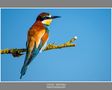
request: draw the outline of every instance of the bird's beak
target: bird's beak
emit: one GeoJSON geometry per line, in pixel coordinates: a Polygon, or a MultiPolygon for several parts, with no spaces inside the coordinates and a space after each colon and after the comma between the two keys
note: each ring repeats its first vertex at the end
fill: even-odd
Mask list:
{"type": "Polygon", "coordinates": [[[60,16],[52,16],[51,19],[60,18],[60,16]]]}

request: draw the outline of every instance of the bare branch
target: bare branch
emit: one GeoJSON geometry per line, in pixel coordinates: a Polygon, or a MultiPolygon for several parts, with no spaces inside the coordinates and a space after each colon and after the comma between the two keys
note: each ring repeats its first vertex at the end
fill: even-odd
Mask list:
{"type": "MultiPolygon", "coordinates": [[[[48,44],[44,50],[42,51],[46,51],[55,49],[59,49],[69,47],[75,47],[77,45],[72,43],[78,38],[76,36],[74,37],[67,42],[63,44],[57,45],[53,43],[52,44],[48,44]]],[[[26,52],[26,49],[25,48],[19,49],[15,48],[13,49],[8,49],[0,50],[0,54],[11,54],[15,57],[18,57],[24,54],[23,52],[26,52]]]]}

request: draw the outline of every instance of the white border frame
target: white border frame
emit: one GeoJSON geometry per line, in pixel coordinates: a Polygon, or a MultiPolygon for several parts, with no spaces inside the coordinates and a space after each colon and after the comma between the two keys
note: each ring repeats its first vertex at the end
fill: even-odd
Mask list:
{"type": "MultiPolygon", "coordinates": [[[[1,34],[1,9],[110,9],[111,11],[111,23],[112,21],[112,8],[110,7],[0,7],[0,36],[1,34]]],[[[0,73],[0,84],[1,83],[84,83],[82,82],[87,83],[108,83],[112,82],[112,59],[111,62],[111,81],[1,81],[2,79],[1,80],[2,77],[0,73]]],[[[0,71],[1,73],[2,68],[0,66],[0,71]]],[[[112,22],[111,24],[111,30],[112,30],[112,22]]],[[[0,51],[1,49],[1,43],[0,45],[0,51]]],[[[0,60],[1,60],[1,53],[0,55],[0,60]]],[[[111,46],[112,44],[112,39],[111,40],[111,46]]],[[[1,36],[0,38],[0,43],[1,41],[1,36]]],[[[112,35],[112,31],[111,31],[111,35],[112,35]]],[[[1,65],[1,61],[0,61],[0,65],[1,65]]],[[[111,54],[112,57],[112,52],[111,54]]],[[[112,36],[110,37],[112,38],[112,36]]],[[[111,50],[112,51],[112,47],[111,50]]]]}
{"type": "MultiPolygon", "coordinates": [[[[1,49],[1,7],[0,9],[0,51],[1,49]]],[[[0,65],[0,81],[1,83],[1,77],[2,79],[1,72],[2,72],[1,69],[2,71],[1,67],[0,65]]],[[[1,53],[0,55],[0,64],[1,66],[1,53]]]]}
{"type": "MultiPolygon", "coordinates": [[[[112,53],[110,51],[111,55],[111,83],[112,81],[112,53]]],[[[111,9],[111,35],[112,35],[112,7],[111,9]]],[[[111,46],[110,47],[112,52],[112,36],[111,36],[111,40],[110,43],[111,41],[111,46]]]]}

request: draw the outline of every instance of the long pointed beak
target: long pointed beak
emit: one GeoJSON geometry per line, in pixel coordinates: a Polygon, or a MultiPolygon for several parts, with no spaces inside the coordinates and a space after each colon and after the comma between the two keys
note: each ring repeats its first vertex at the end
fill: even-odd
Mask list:
{"type": "Polygon", "coordinates": [[[51,19],[60,18],[62,17],[59,16],[52,16],[51,19]]]}

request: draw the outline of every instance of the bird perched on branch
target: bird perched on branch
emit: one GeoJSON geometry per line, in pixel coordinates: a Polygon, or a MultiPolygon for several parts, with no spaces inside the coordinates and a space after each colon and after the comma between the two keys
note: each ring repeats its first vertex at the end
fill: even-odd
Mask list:
{"type": "Polygon", "coordinates": [[[59,16],[52,16],[48,13],[44,12],[40,14],[37,18],[35,22],[29,30],[28,33],[26,47],[27,48],[25,60],[23,66],[21,70],[21,74],[20,78],[21,80],[22,76],[24,76],[26,72],[29,65],[32,61],[38,54],[38,53],[42,51],[48,39],[49,35],[49,31],[47,27],[48,26],[50,25],[53,19],[61,17],[59,16]]]}

